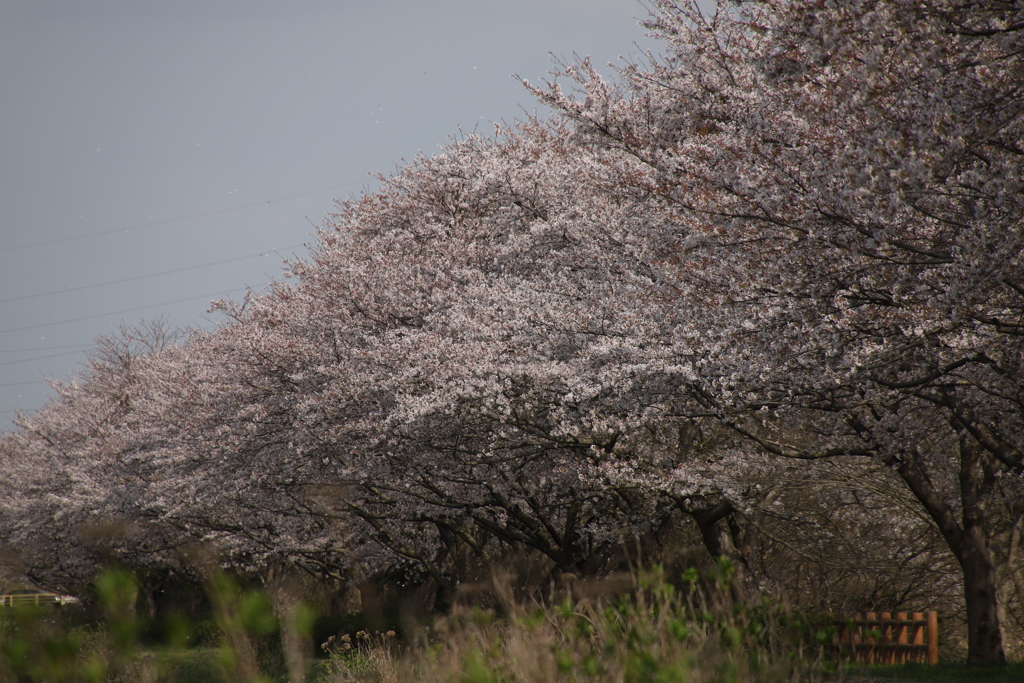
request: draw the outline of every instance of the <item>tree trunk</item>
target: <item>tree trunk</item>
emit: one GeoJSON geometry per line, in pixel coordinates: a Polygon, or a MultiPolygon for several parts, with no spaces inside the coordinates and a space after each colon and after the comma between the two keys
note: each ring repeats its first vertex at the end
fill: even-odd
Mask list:
{"type": "Polygon", "coordinates": [[[970,538],[978,533],[966,533],[961,552],[956,554],[963,570],[968,630],[968,664],[1005,664],[1005,660],[998,614],[996,569],[993,564],[984,538],[970,538]]]}
{"type": "Polygon", "coordinates": [[[730,503],[722,501],[715,505],[696,507],[691,504],[684,507],[681,503],[679,507],[692,516],[699,528],[706,548],[714,559],[726,558],[735,570],[730,583],[730,591],[734,599],[741,600],[745,598],[751,586],[749,566],[746,558],[737,546],[729,522],[729,517],[735,513],[730,503]]]}
{"type": "Polygon", "coordinates": [[[984,500],[991,491],[992,481],[982,462],[984,454],[982,447],[971,439],[963,437],[960,446],[961,468],[960,474],[963,526],[960,547],[957,557],[964,574],[964,588],[968,621],[968,664],[1004,664],[1005,660],[998,614],[997,575],[989,549],[985,526],[984,500]]]}
{"type": "Polygon", "coordinates": [[[965,435],[960,442],[960,494],[962,507],[959,521],[953,508],[947,504],[921,466],[916,453],[908,452],[899,460],[891,461],[906,484],[926,509],[961,566],[964,577],[964,590],[968,623],[968,663],[977,665],[1002,664],[1006,662],[998,616],[997,575],[989,550],[985,531],[986,519],[984,501],[991,491],[991,478],[984,468],[982,460],[984,452],[981,446],[965,435]]]}

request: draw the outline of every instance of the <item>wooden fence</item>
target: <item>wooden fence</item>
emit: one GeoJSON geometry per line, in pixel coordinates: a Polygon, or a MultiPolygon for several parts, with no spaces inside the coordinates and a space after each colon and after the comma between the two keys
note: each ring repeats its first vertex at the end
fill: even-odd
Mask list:
{"type": "Polygon", "coordinates": [[[855,662],[895,664],[918,662],[934,665],[938,663],[938,626],[937,611],[911,613],[903,612],[868,612],[837,620],[839,650],[855,662]]]}

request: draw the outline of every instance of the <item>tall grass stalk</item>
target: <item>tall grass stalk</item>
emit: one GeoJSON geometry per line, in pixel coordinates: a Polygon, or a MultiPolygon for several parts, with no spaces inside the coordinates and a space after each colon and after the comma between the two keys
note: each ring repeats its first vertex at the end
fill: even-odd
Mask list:
{"type": "Polygon", "coordinates": [[[721,596],[728,595],[728,574],[720,572],[709,588],[701,589],[693,572],[680,589],[667,582],[659,570],[639,578],[635,591],[623,596],[578,600],[565,599],[552,608],[504,606],[502,616],[475,606],[459,608],[440,620],[416,643],[397,655],[391,642],[366,642],[354,652],[338,653],[323,680],[329,683],[393,683],[451,681],[466,683],[545,683],[555,681],[607,681],[667,683],[817,681],[836,676],[830,625],[817,626],[779,604],[763,599],[752,605],[737,605],[721,596]]]}

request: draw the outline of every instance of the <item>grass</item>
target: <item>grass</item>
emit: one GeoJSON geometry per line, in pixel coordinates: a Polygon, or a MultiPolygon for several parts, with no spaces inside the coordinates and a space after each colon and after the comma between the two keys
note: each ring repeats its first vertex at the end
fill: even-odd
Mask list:
{"type": "Polygon", "coordinates": [[[716,573],[700,582],[695,572],[684,575],[677,588],[656,571],[638,578],[633,590],[621,595],[556,602],[542,606],[516,604],[496,581],[491,609],[463,605],[418,632],[412,626],[402,639],[395,632],[342,635],[328,642],[329,659],[316,662],[310,677],[304,674],[310,661],[292,669],[282,660],[284,640],[263,594],[242,590],[223,576],[209,587],[221,643],[219,647],[200,648],[187,634],[197,629],[186,623],[169,629],[165,643],[143,643],[143,629],[133,610],[136,588],[130,575],[115,572],[100,578],[103,619],[86,623],[65,619],[73,614],[37,609],[5,612],[0,620],[0,682],[98,683],[102,681],[170,683],[266,683],[291,680],[295,683],[401,683],[443,681],[466,683],[564,683],[614,681],[628,683],[760,683],[825,680],[836,668],[831,656],[832,625],[818,624],[767,600],[748,607],[734,605],[728,597],[730,568],[723,564],[716,573]]]}
{"type": "Polygon", "coordinates": [[[469,607],[456,610],[416,637],[411,646],[399,652],[392,641],[383,638],[337,653],[320,671],[322,683],[389,683],[457,681],[461,683],[574,683],[578,682],[671,683],[760,683],[828,680],[838,669],[831,659],[832,625],[818,624],[766,600],[748,608],[713,598],[727,588],[720,575],[717,586],[708,592],[700,590],[694,581],[678,589],[656,572],[642,578],[635,592],[614,598],[562,602],[551,608],[530,608],[504,603],[500,617],[492,610],[469,607]]]}
{"type": "Polygon", "coordinates": [[[902,665],[878,665],[867,668],[862,674],[864,679],[879,683],[889,682],[896,683],[1021,683],[1024,679],[1024,663],[1009,664],[1005,666],[981,667],[967,665],[963,663],[942,662],[936,666],[930,666],[914,663],[902,665]]]}
{"type": "Polygon", "coordinates": [[[463,604],[428,626],[409,626],[404,634],[356,632],[329,638],[318,661],[311,661],[312,616],[298,609],[293,633],[305,634],[306,656],[286,656],[283,626],[272,614],[265,594],[242,590],[222,576],[210,590],[216,618],[216,634],[200,637],[205,625],[167,621],[160,643],[142,637],[144,630],[134,615],[134,584],[126,573],[101,578],[103,619],[84,622],[72,613],[37,608],[0,613],[0,683],[34,681],[85,683],[147,681],[153,683],[387,683],[441,682],[474,683],[849,683],[1007,683],[1024,681],[1024,663],[996,668],[968,667],[964,664],[881,666],[848,669],[836,663],[831,618],[802,615],[768,599],[740,605],[730,600],[730,567],[724,563],[702,580],[692,569],[672,584],[657,569],[636,578],[634,588],[622,594],[556,601],[541,605],[521,605],[496,580],[487,602],[492,608],[463,604]]]}

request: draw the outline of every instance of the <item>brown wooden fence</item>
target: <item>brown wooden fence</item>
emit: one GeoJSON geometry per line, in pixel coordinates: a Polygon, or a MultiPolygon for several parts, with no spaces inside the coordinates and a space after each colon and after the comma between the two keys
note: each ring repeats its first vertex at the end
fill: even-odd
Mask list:
{"type": "Polygon", "coordinates": [[[938,626],[937,611],[911,612],[869,612],[835,620],[839,635],[838,644],[840,651],[856,662],[899,664],[909,662],[919,662],[934,665],[938,663],[938,626]]]}

